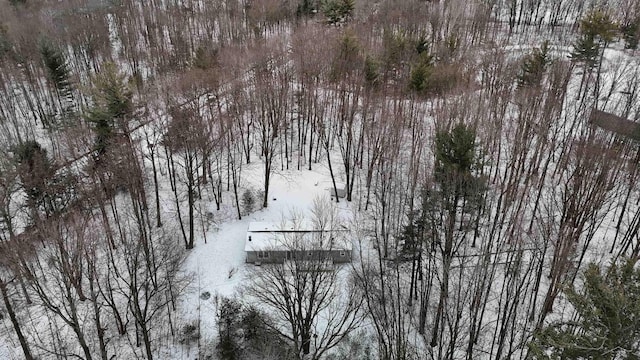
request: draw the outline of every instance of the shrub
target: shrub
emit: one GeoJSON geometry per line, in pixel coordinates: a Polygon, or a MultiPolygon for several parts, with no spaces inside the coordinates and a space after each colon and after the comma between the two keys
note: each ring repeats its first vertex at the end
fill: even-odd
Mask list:
{"type": "Polygon", "coordinates": [[[192,322],[184,325],[180,332],[179,342],[182,344],[188,345],[193,342],[197,342],[200,336],[199,331],[199,327],[196,322],[192,322]]]}
{"type": "Polygon", "coordinates": [[[249,214],[254,211],[256,201],[254,193],[250,190],[246,189],[242,195],[241,201],[243,210],[245,214],[245,215],[249,214]]]}

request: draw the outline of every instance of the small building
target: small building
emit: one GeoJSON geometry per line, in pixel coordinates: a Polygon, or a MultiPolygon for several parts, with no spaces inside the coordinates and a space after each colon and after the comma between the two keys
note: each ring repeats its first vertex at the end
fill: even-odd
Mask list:
{"type": "Polygon", "coordinates": [[[590,123],[600,128],[614,133],[621,136],[635,140],[640,140],[640,124],[628,119],[609,113],[595,109],[593,109],[589,118],[590,123]]]}
{"type": "Polygon", "coordinates": [[[346,228],[334,229],[319,229],[308,222],[296,223],[291,222],[281,223],[259,222],[251,222],[247,232],[245,244],[246,262],[258,265],[265,263],[282,263],[288,260],[330,260],[334,263],[343,263],[350,262],[352,257],[352,248],[351,241],[348,237],[348,232],[346,228]]]}

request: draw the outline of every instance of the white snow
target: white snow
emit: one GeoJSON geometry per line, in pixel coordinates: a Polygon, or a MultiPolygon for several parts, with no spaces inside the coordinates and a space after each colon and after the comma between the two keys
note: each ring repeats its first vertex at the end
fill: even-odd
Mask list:
{"type": "MultiPolygon", "coordinates": [[[[201,238],[187,258],[185,265],[185,270],[193,272],[196,278],[191,290],[183,296],[183,302],[180,307],[185,319],[197,320],[200,315],[201,334],[203,338],[213,339],[217,333],[215,318],[215,297],[228,297],[239,296],[241,300],[242,288],[249,280],[250,271],[255,265],[245,263],[245,244],[248,229],[257,231],[261,229],[274,230],[281,228],[283,224],[295,214],[305,216],[316,197],[326,197],[331,180],[328,170],[324,164],[313,164],[313,170],[288,170],[280,171],[273,176],[270,190],[268,207],[255,212],[240,220],[230,219],[235,210],[232,206],[215,213],[216,218],[228,219],[219,224],[217,229],[210,230],[206,235],[206,243],[201,238]],[[200,296],[207,291],[213,295],[209,300],[202,300],[200,296]]],[[[262,176],[262,163],[253,163],[244,170],[244,179],[255,179],[255,188],[260,188],[262,176]]],[[[342,199],[337,205],[342,216],[346,219],[350,212],[350,206],[342,199]]],[[[308,220],[300,222],[299,228],[311,227],[308,220]]],[[[270,242],[273,238],[270,232],[266,232],[264,242],[270,242]]],[[[233,205],[230,197],[225,200],[228,206],[233,205]]]]}
{"type": "Polygon", "coordinates": [[[296,233],[296,239],[305,242],[307,246],[314,247],[321,246],[317,237],[320,233],[325,233],[332,238],[331,248],[347,250],[351,250],[352,246],[348,238],[339,233],[345,232],[346,228],[321,230],[308,219],[304,219],[298,223],[290,221],[282,223],[256,222],[250,223],[247,232],[245,246],[245,251],[276,250],[284,250],[291,249],[290,244],[292,233],[296,233]],[[329,235],[335,232],[336,236],[329,235]]]}

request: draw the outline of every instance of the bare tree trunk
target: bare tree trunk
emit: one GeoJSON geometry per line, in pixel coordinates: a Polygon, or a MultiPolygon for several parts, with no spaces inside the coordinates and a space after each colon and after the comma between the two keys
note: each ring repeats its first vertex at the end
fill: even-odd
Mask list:
{"type": "Polygon", "coordinates": [[[0,281],[0,292],[2,296],[4,304],[18,339],[24,355],[26,360],[35,360],[31,353],[29,346],[23,333],[16,315],[13,309],[13,307],[8,295],[7,289],[7,285],[2,278],[0,281]]]}
{"type": "Polygon", "coordinates": [[[154,182],[154,190],[156,206],[156,227],[162,227],[160,202],[158,177],[155,159],[155,152],[154,145],[150,145],[150,154],[152,165],[153,176],[154,182]]]}

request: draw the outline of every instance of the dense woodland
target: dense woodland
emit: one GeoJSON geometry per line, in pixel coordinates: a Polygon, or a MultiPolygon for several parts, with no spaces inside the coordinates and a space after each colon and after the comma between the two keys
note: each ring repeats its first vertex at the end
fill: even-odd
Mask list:
{"type": "MultiPolygon", "coordinates": [[[[16,359],[440,359],[637,359],[640,348],[640,275],[634,263],[640,256],[639,136],[620,136],[589,124],[593,108],[636,121],[640,118],[640,3],[636,0],[598,1],[580,0],[179,0],[0,0],[0,337],[18,351],[16,359]],[[271,180],[282,174],[292,177],[320,166],[328,166],[334,190],[343,182],[352,215],[348,221],[354,245],[354,263],[328,272],[326,263],[263,266],[241,299],[198,294],[202,301],[218,301],[217,312],[198,315],[218,318],[218,335],[201,336],[197,323],[181,319],[181,300],[196,276],[182,264],[220,222],[239,219],[258,208],[269,209],[271,180]],[[247,187],[248,168],[259,169],[258,190],[247,187]]],[[[331,206],[318,201],[313,204],[314,221],[324,224],[336,220],[331,206]]]]}

